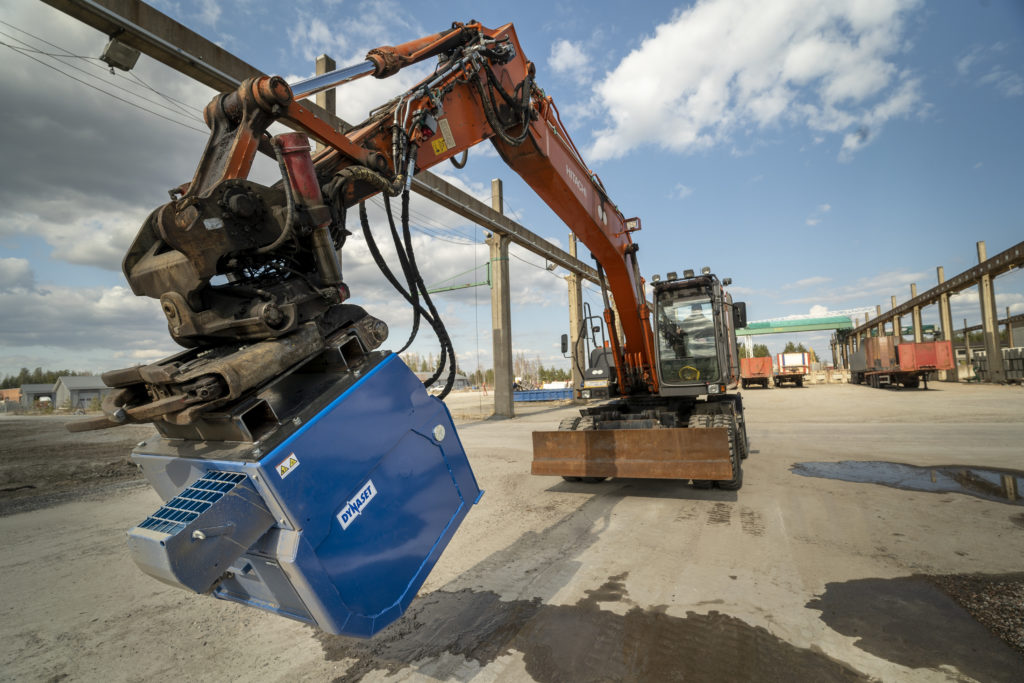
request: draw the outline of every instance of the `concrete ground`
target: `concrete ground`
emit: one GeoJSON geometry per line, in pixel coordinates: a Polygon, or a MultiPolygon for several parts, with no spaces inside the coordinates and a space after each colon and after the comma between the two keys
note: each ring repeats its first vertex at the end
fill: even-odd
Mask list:
{"type": "MultiPolygon", "coordinates": [[[[1024,388],[936,384],[928,392],[835,385],[744,391],[752,450],[741,491],[697,490],[676,481],[618,480],[589,485],[529,475],[532,430],[554,428],[574,407],[518,403],[519,418],[482,420],[489,399],[475,394],[452,395],[448,401],[484,493],[404,617],[369,642],[324,635],[309,627],[250,609],[166,587],[139,572],[128,557],[124,533],[158,506],[158,496],[141,483],[118,483],[71,502],[0,518],[0,680],[404,680],[507,681],[628,680],[747,680],[1024,681],[1024,656],[982,627],[928,578],[972,573],[996,579],[1024,571],[1024,500],[999,500],[998,486],[971,486],[984,477],[960,479],[964,492],[932,492],[850,481],[846,464],[821,470],[839,479],[802,476],[790,470],[796,463],[862,461],[920,465],[941,483],[945,466],[1024,470],[1024,388]]],[[[879,465],[877,472],[899,486],[915,485],[879,465]]]]}

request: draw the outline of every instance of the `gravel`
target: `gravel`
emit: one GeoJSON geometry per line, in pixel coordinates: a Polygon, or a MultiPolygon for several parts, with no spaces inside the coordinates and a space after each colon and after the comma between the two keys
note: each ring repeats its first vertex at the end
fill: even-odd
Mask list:
{"type": "Polygon", "coordinates": [[[1024,656],[1024,573],[998,576],[957,575],[933,576],[929,578],[963,607],[979,622],[1024,656]]]}

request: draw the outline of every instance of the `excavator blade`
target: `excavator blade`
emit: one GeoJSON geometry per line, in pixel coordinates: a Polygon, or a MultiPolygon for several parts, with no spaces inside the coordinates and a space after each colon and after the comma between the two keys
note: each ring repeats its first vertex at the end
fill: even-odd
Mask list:
{"type": "Polygon", "coordinates": [[[671,429],[614,429],[575,431],[552,431],[534,432],[532,474],[584,477],[606,477],[727,480],[733,477],[727,428],[690,429],[675,428],[671,429]]]}

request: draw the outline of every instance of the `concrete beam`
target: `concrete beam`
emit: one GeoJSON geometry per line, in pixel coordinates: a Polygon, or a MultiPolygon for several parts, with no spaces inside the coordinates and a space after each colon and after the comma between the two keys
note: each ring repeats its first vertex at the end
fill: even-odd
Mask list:
{"type": "MultiPolygon", "coordinates": [[[[983,274],[978,283],[982,322],[988,371],[988,381],[995,383],[1005,382],[1005,375],[998,330],[996,306],[991,274],[983,274]]],[[[979,264],[987,261],[985,241],[978,241],[977,249],[979,264]]]]}
{"type": "Polygon", "coordinates": [[[1006,317],[1007,339],[1007,346],[1011,348],[1015,347],[1014,340],[1013,326],[1010,320],[1011,319],[1010,312],[1010,308],[1008,305],[1006,308],[1006,317]]]}
{"type": "MultiPolygon", "coordinates": [[[[316,104],[331,114],[336,116],[336,89],[329,89],[316,94],[316,104]]],[[[335,60],[326,54],[322,54],[316,58],[315,65],[315,71],[317,75],[329,73],[337,68],[335,60]]],[[[318,141],[316,143],[316,151],[318,152],[325,147],[318,141]]]]}
{"type": "MultiPolygon", "coordinates": [[[[912,313],[914,306],[925,306],[936,302],[941,294],[955,294],[979,283],[982,276],[986,274],[995,277],[1016,268],[1024,267],[1024,242],[1021,242],[942,283],[937,286],[902,304],[892,311],[889,315],[906,315],[912,313]]],[[[858,326],[851,334],[863,332],[858,326]]]]}
{"type": "MultiPolygon", "coordinates": [[[[944,340],[952,342],[953,338],[953,334],[950,299],[948,293],[943,293],[939,295],[939,300],[938,304],[939,308],[940,324],[944,340]]],[[[954,368],[952,371],[939,371],[939,379],[947,381],[958,381],[958,370],[954,368]]],[[[938,284],[942,285],[945,279],[943,266],[937,268],[937,276],[938,284]]]]}
{"type": "MultiPolygon", "coordinates": [[[[892,323],[895,337],[897,337],[897,343],[902,342],[902,318],[899,316],[895,316],[892,323]]],[[[895,309],[897,305],[895,295],[891,295],[891,309],[895,309]]]]}
{"type": "MultiPolygon", "coordinates": [[[[510,240],[507,234],[492,233],[487,241],[490,247],[491,272],[492,346],[494,370],[494,414],[503,417],[514,417],[513,384],[513,369],[511,329],[509,264],[508,248],[510,240]]],[[[492,182],[492,208],[500,214],[503,209],[503,197],[502,182],[495,178],[492,182]]]]}
{"type": "MultiPolygon", "coordinates": [[[[912,316],[913,334],[915,343],[920,343],[923,341],[922,330],[921,309],[920,305],[915,305],[912,309],[912,316]]],[[[917,288],[916,283],[911,283],[910,287],[911,291],[911,299],[913,300],[917,298],[917,288]]]]}
{"type": "Polygon", "coordinates": [[[495,233],[507,235],[511,241],[557,265],[577,273],[584,279],[599,285],[596,269],[584,263],[479,201],[467,193],[428,172],[422,172],[413,177],[412,191],[437,203],[495,233]]]}

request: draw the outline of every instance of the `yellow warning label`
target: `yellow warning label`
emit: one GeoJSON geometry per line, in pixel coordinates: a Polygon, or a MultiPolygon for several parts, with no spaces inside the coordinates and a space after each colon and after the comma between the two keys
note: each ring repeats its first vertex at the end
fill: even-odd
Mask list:
{"type": "Polygon", "coordinates": [[[283,479],[301,464],[293,452],[290,455],[277,465],[277,471],[280,477],[283,479]]]}
{"type": "Polygon", "coordinates": [[[439,138],[432,141],[432,147],[435,155],[439,155],[447,151],[448,147],[444,139],[443,138],[439,138]]]}

